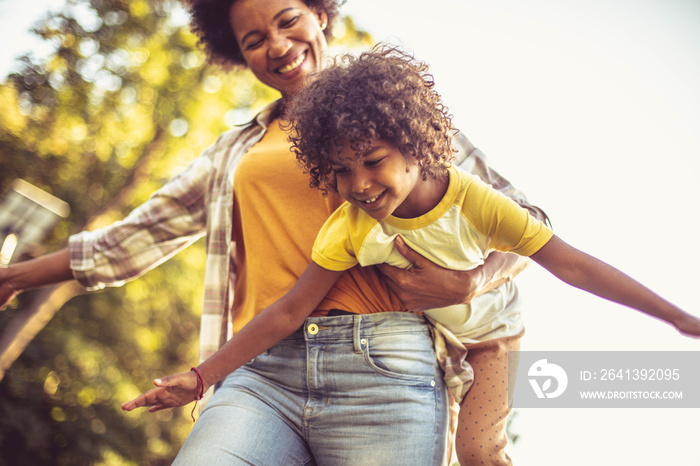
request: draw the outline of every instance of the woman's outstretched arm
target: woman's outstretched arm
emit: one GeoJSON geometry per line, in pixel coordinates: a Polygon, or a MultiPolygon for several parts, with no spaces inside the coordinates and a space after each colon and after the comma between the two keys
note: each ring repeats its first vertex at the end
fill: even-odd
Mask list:
{"type": "Polygon", "coordinates": [[[14,296],[25,290],[56,284],[74,279],[70,266],[69,250],[67,248],[44,256],[13,264],[8,267],[0,268],[0,309],[4,308],[14,296]]]}

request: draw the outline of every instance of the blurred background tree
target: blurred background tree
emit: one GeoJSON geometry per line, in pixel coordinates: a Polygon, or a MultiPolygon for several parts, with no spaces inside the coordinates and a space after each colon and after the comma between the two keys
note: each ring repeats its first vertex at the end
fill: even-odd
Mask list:
{"type": "MultiPolygon", "coordinates": [[[[31,256],[63,248],[69,235],[111,223],[123,217],[215,141],[218,135],[234,124],[246,122],[258,110],[278,97],[276,92],[259,84],[248,71],[229,72],[209,66],[189,29],[187,13],[176,0],[70,0],[62,11],[43,19],[34,31],[55,46],[55,53],[39,63],[24,56],[21,71],[9,76],[0,88],[0,197],[6,194],[13,180],[20,177],[70,204],[71,213],[31,256]]],[[[9,369],[0,383],[0,464],[170,464],[192,426],[189,407],[149,415],[144,411],[126,414],[118,406],[150,387],[152,378],[188,369],[196,361],[205,252],[201,240],[168,262],[122,288],[77,296],[68,302],[9,369]]],[[[344,18],[335,31],[334,49],[368,46],[371,37],[355,28],[350,18],[344,18]]],[[[26,292],[0,318],[0,330],[34,300],[43,299],[39,292],[26,292]]]]}

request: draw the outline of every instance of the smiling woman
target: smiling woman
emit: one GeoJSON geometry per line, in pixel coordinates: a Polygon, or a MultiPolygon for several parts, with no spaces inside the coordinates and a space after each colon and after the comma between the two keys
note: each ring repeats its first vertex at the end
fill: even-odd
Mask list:
{"type": "MultiPolygon", "coordinates": [[[[231,8],[234,0],[187,0],[192,6],[192,29],[197,34],[208,53],[211,62],[227,66],[234,66],[247,67],[242,51],[231,27],[231,8]]],[[[308,1],[286,3],[283,8],[291,8],[303,6],[316,12],[323,12],[326,16],[326,25],[323,32],[327,41],[331,38],[334,22],[339,13],[339,9],[343,1],[331,0],[310,0],[308,1]]]]}
{"type": "Polygon", "coordinates": [[[273,0],[261,3],[255,0],[237,0],[232,6],[230,12],[231,24],[246,64],[260,81],[280,91],[285,97],[301,89],[310,75],[320,70],[326,46],[324,31],[327,27],[328,17],[326,12],[308,6],[299,0],[273,0]]]}

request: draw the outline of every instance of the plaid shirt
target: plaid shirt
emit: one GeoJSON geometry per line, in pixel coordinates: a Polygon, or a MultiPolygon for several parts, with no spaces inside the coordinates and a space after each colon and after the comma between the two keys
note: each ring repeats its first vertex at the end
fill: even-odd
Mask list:
{"type": "MultiPolygon", "coordinates": [[[[278,108],[276,103],[266,108],[253,120],[247,124],[235,127],[225,133],[185,170],[152,195],[149,200],[133,211],[123,220],[93,232],[83,232],[71,237],[69,243],[72,270],[76,279],[89,290],[97,290],[109,286],[118,286],[147,272],[205,235],[207,254],[200,336],[200,360],[207,359],[230,337],[230,315],[233,287],[228,285],[235,279],[235,262],[232,256],[233,175],[238,161],[251,147],[261,139],[278,108]]],[[[525,197],[486,164],[484,155],[463,136],[456,136],[459,148],[457,158],[460,166],[477,175],[530,210],[538,217],[545,218],[542,211],[527,204],[525,197]]]]}

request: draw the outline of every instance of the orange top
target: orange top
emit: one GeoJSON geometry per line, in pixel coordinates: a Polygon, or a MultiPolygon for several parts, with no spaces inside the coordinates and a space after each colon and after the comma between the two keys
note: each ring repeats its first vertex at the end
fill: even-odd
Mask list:
{"type": "MultiPolygon", "coordinates": [[[[291,151],[286,134],[275,120],[270,125],[264,137],[241,158],[234,175],[233,238],[236,242],[237,280],[235,286],[233,309],[233,331],[237,332],[258,313],[284,295],[298,280],[310,262],[312,246],[321,227],[333,211],[342,204],[343,199],[335,193],[329,193],[325,198],[320,191],[309,187],[309,179],[291,151]]],[[[374,267],[355,267],[344,273],[313,315],[322,317],[332,308],[362,314],[389,311],[406,311],[397,297],[387,289],[374,267]]]]}

